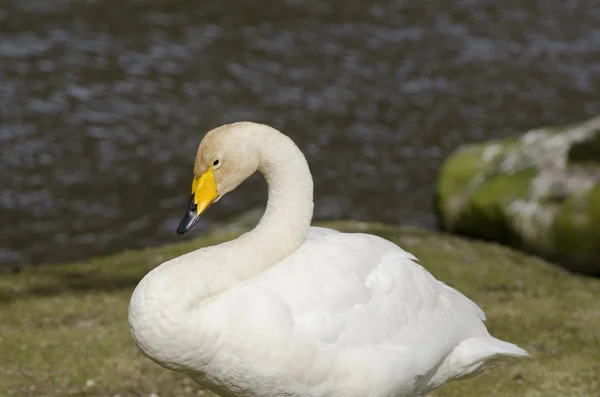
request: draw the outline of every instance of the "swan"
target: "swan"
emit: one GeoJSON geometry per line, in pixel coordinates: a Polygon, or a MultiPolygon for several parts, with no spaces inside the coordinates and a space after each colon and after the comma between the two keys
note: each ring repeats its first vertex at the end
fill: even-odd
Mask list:
{"type": "Polygon", "coordinates": [[[138,284],[130,300],[129,323],[133,339],[145,355],[163,367],[186,374],[202,386],[224,397],[399,397],[420,396],[450,381],[475,375],[512,357],[527,356],[527,352],[516,345],[491,337],[484,324],[485,315],[476,304],[456,290],[437,280],[416,262],[416,258],[393,243],[375,235],[339,232],[334,230],[310,226],[313,210],[313,180],[305,157],[289,137],[266,125],[248,122],[239,122],[221,126],[207,133],[199,145],[195,162],[191,196],[187,210],[177,229],[179,236],[190,230],[204,211],[258,170],[268,182],[268,202],[263,217],[253,230],[231,241],[199,249],[168,261],[150,271],[138,284]]]}

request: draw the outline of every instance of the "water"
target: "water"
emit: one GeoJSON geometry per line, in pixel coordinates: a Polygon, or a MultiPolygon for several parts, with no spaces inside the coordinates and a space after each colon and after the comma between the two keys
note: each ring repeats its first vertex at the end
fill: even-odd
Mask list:
{"type": "MultiPolygon", "coordinates": [[[[596,0],[466,0],[418,1],[348,0],[228,1],[0,0],[0,263],[5,265],[51,263],[177,240],[174,231],[188,201],[194,153],[204,132],[228,121],[251,120],[269,123],[291,136],[306,154],[316,182],[316,218],[348,218],[435,227],[432,197],[436,173],[444,157],[462,143],[511,136],[541,124],[558,124],[582,120],[600,113],[600,1],[596,0]]],[[[266,198],[265,183],[255,176],[212,208],[195,230],[198,234],[210,223],[261,204],[266,198]]]]}

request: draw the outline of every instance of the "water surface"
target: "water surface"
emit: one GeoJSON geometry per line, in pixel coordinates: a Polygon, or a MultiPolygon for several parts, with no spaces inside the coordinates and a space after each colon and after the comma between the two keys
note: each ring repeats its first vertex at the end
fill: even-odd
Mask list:
{"type": "MultiPolygon", "coordinates": [[[[600,114],[600,1],[596,0],[466,0],[420,1],[346,0],[230,1],[0,0],[0,264],[52,263],[176,240],[174,231],[188,201],[193,157],[203,133],[225,122],[251,120],[272,124],[292,137],[307,156],[315,178],[317,219],[349,218],[435,227],[432,198],[436,173],[444,157],[462,143],[511,136],[541,124],[563,124],[600,114]]],[[[237,191],[221,200],[196,226],[195,234],[214,221],[264,203],[266,195],[265,183],[255,176],[237,191]]]]}

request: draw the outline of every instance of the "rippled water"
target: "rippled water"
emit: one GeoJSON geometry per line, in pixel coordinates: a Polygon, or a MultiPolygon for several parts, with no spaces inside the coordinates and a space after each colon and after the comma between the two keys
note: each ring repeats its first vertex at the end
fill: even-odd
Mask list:
{"type": "MultiPolygon", "coordinates": [[[[533,126],[581,120],[600,113],[600,0],[466,0],[418,1],[348,0],[228,1],[0,0],[0,262],[4,264],[50,263],[176,240],[174,230],[187,202],[194,154],[204,132],[227,121],[252,120],[268,123],[291,135],[307,155],[316,181],[316,218],[351,218],[434,227],[432,196],[436,172],[443,158],[461,143],[513,135],[533,126]]],[[[225,197],[203,219],[197,233],[210,222],[263,203],[266,196],[265,184],[256,176],[237,192],[225,197]]]]}

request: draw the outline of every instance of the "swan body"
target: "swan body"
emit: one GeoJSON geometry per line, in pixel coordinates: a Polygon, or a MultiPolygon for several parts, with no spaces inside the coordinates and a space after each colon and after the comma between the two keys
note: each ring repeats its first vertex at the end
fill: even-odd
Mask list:
{"type": "Polygon", "coordinates": [[[330,229],[309,227],[313,208],[312,179],[303,155],[290,139],[270,127],[252,123],[235,123],[210,131],[200,145],[195,165],[192,200],[178,232],[186,232],[205,208],[236,187],[258,168],[269,184],[269,199],[264,216],[255,229],[232,241],[194,251],[160,265],[145,276],[135,290],[130,303],[129,322],[134,340],[145,354],[160,365],[186,374],[203,386],[225,397],[327,396],[336,397],[400,397],[419,396],[452,380],[472,376],[511,357],[526,356],[527,352],[513,344],[492,337],[484,325],[485,316],[478,306],[459,292],[437,280],[416,262],[416,257],[379,236],[357,233],[341,233],[330,229]]]}

